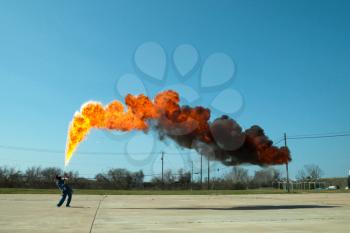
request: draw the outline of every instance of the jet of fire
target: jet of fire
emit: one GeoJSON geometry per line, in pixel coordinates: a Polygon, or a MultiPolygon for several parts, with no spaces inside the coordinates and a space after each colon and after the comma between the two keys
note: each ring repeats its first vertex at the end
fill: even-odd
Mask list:
{"type": "Polygon", "coordinates": [[[105,106],[98,102],[91,101],[84,104],[79,112],[76,112],[68,130],[65,158],[66,167],[78,145],[82,142],[89,132],[91,128],[125,131],[138,130],[147,131],[150,127],[150,122],[153,121],[156,129],[162,138],[166,137],[172,139],[180,146],[186,148],[194,149],[208,157],[221,161],[224,165],[234,165],[242,163],[248,163],[260,165],[266,165],[287,163],[291,160],[289,150],[285,147],[279,148],[272,146],[272,142],[265,136],[263,129],[258,126],[253,126],[242,133],[241,127],[234,120],[224,116],[217,118],[213,123],[209,122],[210,116],[210,110],[199,106],[194,108],[186,106],[179,106],[179,95],[175,91],[169,90],[158,94],[153,101],[143,94],[135,96],[128,94],[125,99],[126,107],[120,102],[116,100],[105,106]]]}
{"type": "Polygon", "coordinates": [[[80,112],[76,112],[72,121],[69,127],[66,146],[65,161],[65,166],[67,166],[73,154],[77,147],[84,139],[92,127],[93,128],[98,128],[102,129],[126,131],[137,130],[147,130],[149,126],[148,125],[147,120],[159,117],[162,106],[166,104],[167,99],[172,98],[177,98],[176,94],[170,91],[162,93],[157,97],[158,101],[158,105],[156,105],[147,97],[143,95],[133,96],[129,94],[125,97],[127,107],[126,111],[123,104],[116,100],[105,106],[98,102],[90,101],[82,105],[80,112]]]}

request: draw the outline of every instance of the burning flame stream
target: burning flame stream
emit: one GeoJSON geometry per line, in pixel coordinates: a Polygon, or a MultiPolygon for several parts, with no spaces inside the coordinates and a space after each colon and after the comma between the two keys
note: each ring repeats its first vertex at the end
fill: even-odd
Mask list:
{"type": "Polygon", "coordinates": [[[272,146],[272,142],[265,136],[263,129],[258,126],[253,126],[243,132],[241,128],[235,121],[227,116],[223,116],[214,120],[213,122],[209,122],[210,116],[210,110],[200,106],[196,107],[182,106],[179,105],[180,98],[177,92],[169,90],[157,94],[153,101],[143,94],[136,96],[129,94],[125,97],[126,109],[122,103],[116,100],[105,106],[98,102],[91,101],[83,104],[80,111],[75,113],[74,117],[69,126],[67,138],[65,158],[65,166],[67,166],[73,154],[79,145],[84,139],[92,128],[123,131],[140,130],[146,132],[151,128],[157,130],[161,139],[168,138],[173,140],[180,146],[184,148],[194,149],[198,152],[206,156],[219,161],[226,165],[234,165],[244,163],[248,163],[262,165],[283,164],[291,160],[288,148],[284,147],[279,148],[272,146]]]}

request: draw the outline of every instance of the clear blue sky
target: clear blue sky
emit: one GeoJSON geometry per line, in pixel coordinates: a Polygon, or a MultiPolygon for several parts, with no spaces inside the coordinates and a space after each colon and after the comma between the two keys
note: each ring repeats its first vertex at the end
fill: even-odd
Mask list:
{"type": "MultiPolygon", "coordinates": [[[[244,106],[240,113],[231,115],[245,128],[257,123],[262,126],[271,139],[280,139],[285,131],[289,135],[350,131],[350,102],[350,1],[299,0],[293,1],[266,0],[261,1],[118,1],[0,1],[0,145],[42,148],[64,151],[68,124],[74,112],[87,100],[96,100],[106,103],[116,98],[120,99],[115,87],[118,79],[126,73],[135,73],[144,84],[151,95],[159,90],[159,85],[137,71],[133,58],[136,48],[147,41],[157,42],[164,48],[168,64],[166,72],[167,84],[177,84],[180,80],[176,75],[171,58],[175,48],[181,44],[191,44],[199,51],[201,64],[211,53],[224,52],[235,61],[236,70],[234,81],[228,84],[241,93],[244,99],[244,106]]],[[[326,176],[345,176],[350,166],[349,137],[341,138],[315,139],[288,142],[294,159],[289,168],[293,176],[301,166],[312,163],[320,165],[326,176]]],[[[152,135],[145,136],[135,133],[122,137],[113,136],[101,131],[93,131],[78,150],[123,153],[126,149],[137,154],[146,150],[176,152],[176,148],[170,143],[155,142],[155,148],[150,148],[152,135]],[[130,139],[134,134],[140,138],[130,139]]],[[[79,171],[81,175],[89,176],[112,167],[120,167],[133,170],[144,169],[146,174],[159,172],[160,161],[158,154],[141,163],[130,162],[130,158],[122,155],[89,155],[79,154],[74,157],[69,168],[79,171]]],[[[22,169],[34,165],[63,167],[64,154],[25,152],[0,148],[0,165],[14,166],[22,169]]],[[[169,154],[166,158],[166,168],[190,167],[189,161],[169,154]]],[[[213,93],[198,90],[202,100],[209,103],[213,93]]],[[[188,85],[195,85],[201,68],[191,74],[194,78],[186,81],[188,85]]],[[[198,164],[198,156],[193,154],[188,157],[198,164]]]]}

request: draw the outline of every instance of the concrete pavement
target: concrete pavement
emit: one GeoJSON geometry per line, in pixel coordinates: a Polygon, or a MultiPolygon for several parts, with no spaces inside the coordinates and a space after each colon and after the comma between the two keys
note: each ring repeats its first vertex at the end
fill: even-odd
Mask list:
{"type": "Polygon", "coordinates": [[[350,194],[340,194],[314,194],[232,195],[209,196],[169,195],[156,196],[150,195],[105,196],[85,195],[73,195],[72,208],[59,207],[55,206],[59,199],[59,195],[48,195],[42,194],[38,195],[24,194],[10,195],[4,194],[0,196],[0,233],[7,233],[49,233],[69,232],[80,233],[139,232],[241,232],[274,232],[278,233],[307,232],[318,232],[344,233],[349,231],[350,223],[350,194]]]}

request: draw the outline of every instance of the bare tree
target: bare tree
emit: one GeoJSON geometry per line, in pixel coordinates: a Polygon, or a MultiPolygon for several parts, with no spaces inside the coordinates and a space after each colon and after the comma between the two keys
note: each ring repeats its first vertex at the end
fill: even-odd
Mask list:
{"type": "Polygon", "coordinates": [[[150,180],[151,184],[155,187],[159,187],[158,188],[162,186],[162,180],[160,176],[154,176],[156,177],[152,177],[151,182],[150,180]]]}
{"type": "Polygon", "coordinates": [[[182,188],[186,188],[191,182],[191,173],[187,171],[186,171],[183,169],[179,169],[178,172],[178,181],[182,187],[182,188]]]}
{"type": "Polygon", "coordinates": [[[42,170],[41,171],[41,175],[44,181],[50,183],[54,180],[56,175],[61,174],[62,174],[62,170],[60,168],[54,167],[50,167],[46,168],[42,170]]]}
{"type": "Polygon", "coordinates": [[[313,164],[308,164],[310,165],[305,165],[305,170],[307,177],[308,177],[312,180],[316,180],[320,179],[323,175],[324,173],[322,169],[317,165],[313,164]]]}
{"type": "Polygon", "coordinates": [[[282,174],[281,170],[275,168],[271,169],[273,170],[272,172],[273,176],[273,180],[276,181],[278,181],[282,179],[282,174]]]}
{"type": "Polygon", "coordinates": [[[13,168],[2,167],[1,169],[0,167],[0,179],[1,183],[0,185],[4,187],[18,187],[22,185],[23,185],[23,176],[20,170],[13,168]]]}
{"type": "Polygon", "coordinates": [[[37,186],[39,179],[40,181],[42,171],[41,167],[37,167],[33,166],[34,167],[27,168],[25,172],[25,177],[26,185],[30,187],[37,186]]]}
{"type": "Polygon", "coordinates": [[[300,169],[300,171],[299,169],[296,175],[296,179],[300,181],[304,181],[307,180],[307,176],[305,171],[304,169],[300,169]]]}
{"type": "Polygon", "coordinates": [[[108,188],[110,186],[110,182],[108,178],[107,179],[106,174],[100,173],[99,173],[95,175],[95,179],[98,186],[104,188],[108,188]]]}
{"type": "Polygon", "coordinates": [[[253,179],[252,182],[255,186],[262,187],[271,187],[273,182],[280,179],[281,173],[280,171],[274,168],[270,167],[269,168],[265,168],[259,171],[256,171],[253,179]]]}
{"type": "Polygon", "coordinates": [[[323,176],[324,172],[323,171],[318,165],[312,164],[307,164],[309,165],[305,165],[302,169],[301,168],[298,172],[296,176],[297,179],[303,181],[311,180],[314,181],[319,179],[323,176]]]}
{"type": "Polygon", "coordinates": [[[65,172],[65,176],[68,176],[70,181],[70,182],[74,182],[79,179],[79,173],[75,171],[67,171],[69,172],[65,172]]]}
{"type": "Polygon", "coordinates": [[[144,175],[143,171],[141,169],[140,171],[131,173],[132,185],[131,183],[132,188],[139,188],[143,187],[144,175]]]}
{"type": "Polygon", "coordinates": [[[176,178],[174,174],[173,174],[171,170],[168,170],[164,171],[164,177],[163,177],[165,185],[166,184],[171,184],[175,182],[176,178]]]}
{"type": "Polygon", "coordinates": [[[234,166],[231,171],[225,177],[225,179],[230,181],[234,183],[248,184],[250,178],[248,174],[248,170],[240,167],[238,166],[234,166]]]}
{"type": "Polygon", "coordinates": [[[112,184],[113,184],[115,188],[122,189],[128,189],[131,182],[131,176],[129,171],[125,169],[110,169],[107,173],[107,177],[112,184]]]}
{"type": "Polygon", "coordinates": [[[4,186],[7,180],[7,168],[5,167],[0,167],[0,185],[3,186],[4,186]]]}
{"type": "Polygon", "coordinates": [[[144,175],[142,171],[135,172],[131,172],[125,169],[111,169],[104,173],[98,173],[95,177],[97,184],[101,187],[110,188],[123,189],[138,188],[143,187],[143,185],[144,175]]]}
{"type": "MultiPolygon", "coordinates": [[[[114,188],[119,189],[142,188],[144,184],[144,175],[142,171],[132,172],[125,169],[111,169],[105,173],[100,173],[95,176],[95,180],[79,177],[78,172],[71,171],[65,172],[65,176],[69,177],[68,181],[73,187],[80,188],[114,188]]],[[[26,169],[23,174],[19,169],[4,167],[0,167],[0,187],[12,187],[16,188],[19,187],[42,188],[56,188],[56,185],[54,181],[56,175],[62,175],[63,171],[59,168],[54,167],[50,167],[42,169],[41,167],[31,167],[26,169]]]]}

